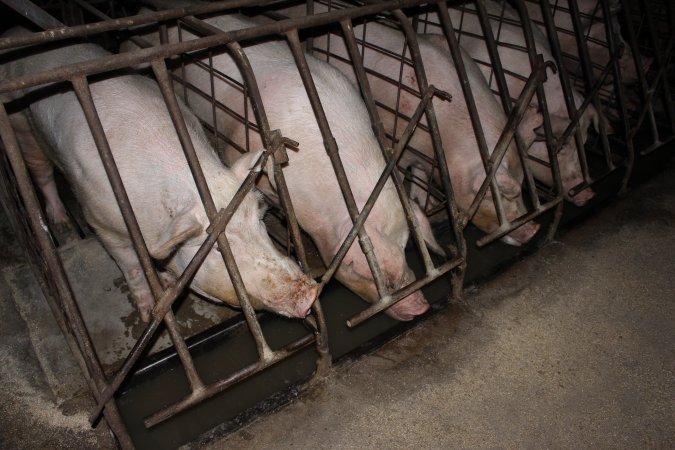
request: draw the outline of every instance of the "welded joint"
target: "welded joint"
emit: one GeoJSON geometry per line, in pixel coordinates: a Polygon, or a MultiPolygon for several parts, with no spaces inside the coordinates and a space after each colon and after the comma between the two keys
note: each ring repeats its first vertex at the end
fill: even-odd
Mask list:
{"type": "Polygon", "coordinates": [[[275,129],[270,132],[270,148],[275,160],[279,164],[284,165],[288,163],[289,161],[288,155],[286,150],[290,149],[297,152],[299,149],[299,143],[289,138],[282,136],[280,129],[275,129]]]}

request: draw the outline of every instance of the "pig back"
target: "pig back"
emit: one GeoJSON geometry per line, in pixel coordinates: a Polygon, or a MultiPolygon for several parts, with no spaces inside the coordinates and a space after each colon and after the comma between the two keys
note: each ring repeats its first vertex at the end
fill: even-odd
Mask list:
{"type": "MultiPolygon", "coordinates": [[[[167,231],[161,228],[171,224],[173,218],[189,211],[197,205],[196,188],[158,87],[153,81],[139,75],[125,75],[93,82],[90,86],[91,94],[122,180],[144,236],[150,248],[167,231]]],[[[72,88],[66,85],[41,87],[40,99],[29,106],[31,122],[49,145],[45,150],[50,158],[64,173],[79,200],[86,218],[98,233],[124,241],[128,239],[124,223],[84,114],[72,88]]],[[[10,73],[43,72],[67,63],[74,63],[108,55],[106,51],[92,44],[79,44],[31,56],[16,62],[10,73]]],[[[213,153],[206,150],[205,138],[199,131],[196,119],[184,106],[183,112],[198,155],[206,173],[212,172],[217,161],[213,153]]]]}

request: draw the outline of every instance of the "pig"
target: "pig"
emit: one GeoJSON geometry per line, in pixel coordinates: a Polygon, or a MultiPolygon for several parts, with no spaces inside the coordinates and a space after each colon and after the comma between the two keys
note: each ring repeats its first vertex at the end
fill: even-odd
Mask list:
{"type": "MultiPolygon", "coordinates": [[[[324,262],[329,264],[352,228],[352,223],[303,84],[289,48],[283,41],[270,41],[244,48],[256,78],[271,129],[277,129],[299,143],[298,151],[288,151],[289,160],[284,172],[290,197],[300,226],[311,236],[324,262]]],[[[341,72],[323,62],[306,54],[307,61],[334,137],[358,208],[362,209],[385,166],[385,161],[371,127],[367,112],[357,90],[341,72]]],[[[406,218],[392,179],[386,182],[364,226],[370,239],[384,276],[386,287],[391,290],[401,288],[416,279],[405,259],[404,251],[409,235],[406,218]]],[[[351,290],[369,302],[376,302],[379,297],[373,277],[359,243],[355,240],[337,270],[335,277],[351,290]]],[[[398,320],[407,321],[426,312],[429,306],[422,293],[417,291],[388,308],[385,313],[398,320]]],[[[243,16],[229,15],[207,19],[207,23],[226,31],[249,27],[256,24],[243,16]]],[[[218,130],[228,130],[230,138],[236,142],[244,142],[245,127],[229,115],[221,112],[217,117],[218,130]]],[[[217,100],[235,109],[241,105],[241,93],[228,83],[216,83],[215,94],[217,100]]],[[[241,82],[241,74],[230,56],[225,52],[213,55],[213,68],[241,82]]],[[[209,73],[191,63],[184,68],[187,81],[206,92],[210,92],[209,73]]],[[[424,239],[435,252],[444,254],[433,235],[427,218],[416,203],[411,202],[424,239]]],[[[199,117],[206,121],[212,121],[211,103],[188,91],[187,101],[199,117]]],[[[250,152],[241,156],[236,150],[230,148],[225,151],[228,161],[251,160],[250,152]]],[[[157,32],[142,35],[148,41],[156,44],[160,41],[157,32]]],[[[273,170],[265,167],[272,188],[276,188],[273,170]]],[[[169,27],[170,42],[177,40],[176,27],[169,27]]],[[[251,132],[250,138],[253,145],[260,145],[259,135],[251,132]]],[[[195,39],[193,35],[183,28],[182,40],[195,39]]],[[[132,48],[128,43],[124,50],[132,48]]]]}
{"type": "MultiPolygon", "coordinates": [[[[468,111],[461,89],[461,85],[449,52],[437,47],[421,37],[419,43],[428,83],[453,95],[452,102],[435,102],[434,105],[456,202],[460,210],[467,211],[473,201],[486,175],[472,128],[468,111]]],[[[507,120],[502,108],[498,105],[476,65],[466,55],[467,70],[489,151],[493,149],[507,120]]],[[[507,219],[511,221],[526,213],[521,190],[524,174],[514,145],[512,142],[496,174],[496,178],[507,219]]],[[[394,109],[397,104],[397,89],[395,85],[381,78],[399,79],[400,61],[396,59],[385,57],[379,52],[365,50],[364,55],[364,67],[377,72],[380,76],[371,76],[369,80],[375,100],[394,109]]],[[[404,48],[404,35],[399,31],[375,22],[367,23],[366,36],[367,42],[397,54],[404,48]]],[[[473,224],[486,233],[495,232],[500,226],[489,189],[472,219],[473,224]]],[[[502,238],[503,242],[516,247],[529,242],[539,229],[539,223],[528,222],[502,238]]],[[[409,145],[433,159],[433,146],[429,134],[417,129],[409,145]]],[[[530,144],[534,138],[533,129],[539,127],[542,119],[539,113],[526,116],[522,122],[519,131],[530,144]]],[[[398,106],[400,113],[410,117],[418,106],[419,98],[403,89],[398,106]]],[[[332,35],[330,43],[331,53],[343,58],[349,58],[343,39],[332,35]]],[[[414,70],[410,65],[404,65],[402,77],[403,83],[415,90],[419,90],[414,70]]],[[[331,58],[330,62],[356,82],[351,64],[342,62],[340,58],[331,58]]],[[[386,130],[393,130],[397,118],[383,107],[380,114],[386,130]]],[[[401,161],[402,166],[417,166],[417,173],[423,173],[419,166],[422,161],[413,159],[408,152],[401,161]]],[[[328,46],[326,35],[320,35],[313,38],[313,46],[325,50],[328,46]]],[[[304,15],[304,6],[284,9],[280,12],[293,16],[304,15]]],[[[406,126],[398,119],[398,125],[394,133],[399,137],[406,126]]],[[[363,25],[355,25],[354,30],[355,36],[363,36],[363,25]]],[[[327,7],[315,3],[315,12],[325,12],[327,7]]]]}
{"type": "MultiPolygon", "coordinates": [[[[182,272],[207,236],[208,219],[158,86],[152,79],[138,75],[125,75],[103,79],[90,83],[91,93],[112,152],[150,254],[166,272],[161,275],[163,283],[171,283],[182,272]]],[[[52,177],[52,162],[61,170],[72,187],[87,221],[124,274],[142,319],[148,322],[154,303],[150,290],[109,183],[83,112],[72,89],[57,84],[44,87],[26,89],[24,94],[40,94],[27,108],[12,111],[10,118],[29,168],[46,201],[46,211],[51,223],[64,223],[65,212],[52,177]],[[42,147],[35,138],[37,132],[48,145],[42,147]]],[[[288,317],[305,317],[317,295],[318,284],[303,273],[292,260],[280,254],[267,234],[258,203],[258,193],[248,192],[227,227],[226,234],[254,308],[269,310],[288,317]]],[[[226,207],[248,173],[250,166],[236,163],[229,169],[222,164],[211,147],[196,117],[180,101],[180,106],[217,209],[226,207]]],[[[0,75],[3,79],[52,70],[63,65],[109,56],[108,52],[95,44],[74,44],[13,60],[0,66],[0,75]]],[[[219,251],[213,247],[189,285],[192,290],[210,299],[238,306],[238,300],[219,251]]],[[[18,28],[7,32],[3,37],[25,34],[26,30],[18,28]]],[[[20,91],[11,96],[21,97],[20,91]]]]}
{"type": "MultiPolygon", "coordinates": [[[[531,71],[529,58],[526,52],[520,49],[525,47],[524,37],[521,29],[507,21],[501,22],[491,20],[494,35],[502,45],[498,46],[501,62],[505,72],[509,92],[512,98],[519,96],[531,71]]],[[[475,10],[468,7],[463,12],[449,7],[448,12],[459,36],[461,47],[475,60],[480,62],[479,66],[485,77],[491,81],[491,87],[495,83],[480,25],[475,10]]],[[[589,186],[571,197],[570,190],[584,181],[577,147],[574,139],[567,139],[558,155],[565,199],[579,206],[584,205],[596,195],[589,186]]],[[[559,137],[571,122],[566,108],[562,86],[558,76],[549,76],[543,85],[552,126],[555,137],[559,137]]],[[[597,127],[600,115],[593,105],[589,105],[579,121],[583,144],[585,143],[589,126],[597,127]]],[[[537,28],[533,26],[533,34],[537,53],[542,53],[545,61],[553,60],[546,38],[537,28]]],[[[529,166],[536,179],[551,187],[553,180],[549,169],[535,161],[530,161],[529,166]]],[[[542,141],[535,141],[530,147],[528,153],[544,161],[548,161],[547,145],[542,141]]],[[[483,2],[489,14],[496,16],[502,16],[501,5],[489,0],[483,2]]],[[[432,33],[424,35],[437,45],[447,47],[447,42],[444,36],[432,33]]],[[[513,20],[518,20],[518,16],[507,4],[503,16],[513,20]]],[[[578,108],[583,102],[583,97],[573,89],[573,99],[578,108]]],[[[439,23],[436,13],[431,13],[427,18],[430,23],[439,23]]],[[[532,99],[530,107],[538,109],[536,94],[532,99]]]]}
{"type": "MultiPolygon", "coordinates": [[[[589,56],[594,69],[594,75],[597,79],[609,62],[610,54],[608,47],[606,35],[606,21],[599,0],[582,0],[577,3],[580,14],[580,21],[587,45],[589,56]]],[[[551,10],[557,31],[558,38],[563,56],[563,65],[573,74],[578,77],[582,76],[577,41],[567,0],[560,0],[551,4],[551,10]]],[[[625,41],[621,35],[621,30],[617,15],[621,8],[620,1],[610,1],[610,6],[612,30],[618,37],[617,45],[622,49],[619,59],[619,66],[621,74],[621,81],[626,84],[631,84],[638,81],[638,70],[631,48],[625,41]]],[[[531,20],[538,26],[542,33],[546,33],[541,10],[538,2],[528,0],[524,2],[531,20]]],[[[652,58],[641,57],[642,71],[647,72],[652,63],[652,58]]],[[[606,83],[612,83],[611,73],[606,79],[606,83]]]]}

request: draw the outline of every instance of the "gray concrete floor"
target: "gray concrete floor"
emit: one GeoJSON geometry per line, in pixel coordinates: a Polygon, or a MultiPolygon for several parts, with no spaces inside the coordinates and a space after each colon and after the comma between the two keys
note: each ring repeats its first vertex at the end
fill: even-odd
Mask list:
{"type": "MultiPolygon", "coordinates": [[[[480,288],[467,292],[463,303],[449,308],[374,353],[335,369],[326,381],[277,412],[260,419],[228,437],[198,445],[210,448],[521,448],[675,448],[675,167],[673,163],[659,176],[565,234],[556,242],[523,260],[480,288]]],[[[110,448],[112,444],[103,426],[92,432],[84,420],[85,394],[65,404],[56,402],[26,336],[26,327],[13,304],[0,298],[3,325],[0,330],[0,448],[110,448]]],[[[8,240],[7,251],[13,263],[20,259],[8,240]]]]}

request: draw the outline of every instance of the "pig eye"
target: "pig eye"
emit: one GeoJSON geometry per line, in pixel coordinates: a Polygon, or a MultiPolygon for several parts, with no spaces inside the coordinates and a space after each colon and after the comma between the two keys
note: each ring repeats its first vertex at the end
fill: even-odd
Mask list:
{"type": "Polygon", "coordinates": [[[213,248],[219,253],[221,253],[221,251],[218,245],[217,245],[213,248]]]}

